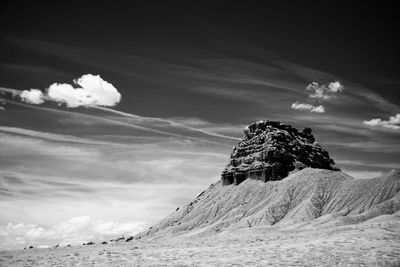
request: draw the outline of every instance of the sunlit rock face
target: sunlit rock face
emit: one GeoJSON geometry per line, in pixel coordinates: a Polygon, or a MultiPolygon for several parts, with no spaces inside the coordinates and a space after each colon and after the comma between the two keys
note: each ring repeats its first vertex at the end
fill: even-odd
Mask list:
{"type": "Polygon", "coordinates": [[[250,125],[244,129],[244,136],[237,146],[233,148],[229,163],[222,172],[221,178],[223,185],[238,184],[248,178],[257,180],[268,181],[279,180],[285,178],[291,171],[303,169],[307,167],[332,170],[339,170],[335,165],[334,161],[330,158],[328,152],[324,149],[316,142],[311,129],[307,127],[300,131],[287,124],[276,121],[259,121],[250,125]]]}

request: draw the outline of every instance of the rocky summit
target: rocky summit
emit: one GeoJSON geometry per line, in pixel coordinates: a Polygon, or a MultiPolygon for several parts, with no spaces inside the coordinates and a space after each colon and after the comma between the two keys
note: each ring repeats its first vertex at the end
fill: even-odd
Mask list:
{"type": "Polygon", "coordinates": [[[250,125],[244,129],[244,136],[237,146],[234,147],[230,157],[229,163],[222,172],[221,179],[223,185],[238,184],[249,178],[259,180],[266,181],[280,180],[288,176],[289,172],[303,169],[308,167],[331,170],[339,170],[335,165],[334,161],[330,158],[328,152],[319,145],[315,140],[311,128],[306,127],[301,131],[287,124],[276,121],[258,121],[250,125]]]}

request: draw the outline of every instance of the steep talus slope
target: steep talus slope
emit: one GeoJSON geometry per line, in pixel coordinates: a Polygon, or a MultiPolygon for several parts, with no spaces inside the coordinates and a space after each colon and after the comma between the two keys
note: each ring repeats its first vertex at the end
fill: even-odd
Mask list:
{"type": "Polygon", "coordinates": [[[223,186],[221,182],[212,185],[189,204],[180,208],[159,223],[136,237],[155,237],[170,236],[176,234],[207,234],[219,232],[229,229],[234,230],[238,228],[270,225],[285,226],[304,224],[315,222],[315,224],[331,223],[348,224],[358,223],[385,214],[392,214],[400,210],[400,171],[394,171],[383,176],[371,179],[355,179],[339,171],[307,168],[288,176],[284,180],[263,182],[259,180],[248,179],[238,185],[223,186]]]}

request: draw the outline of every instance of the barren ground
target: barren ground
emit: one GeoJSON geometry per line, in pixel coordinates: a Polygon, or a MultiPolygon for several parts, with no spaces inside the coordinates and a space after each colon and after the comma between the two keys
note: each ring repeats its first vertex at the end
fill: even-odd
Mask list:
{"type": "Polygon", "coordinates": [[[135,240],[131,242],[122,242],[103,245],[81,246],[57,248],[6,251],[0,252],[0,266],[7,266],[145,266],[331,266],[335,265],[344,266],[400,266],[400,213],[380,216],[366,222],[351,225],[328,227],[312,223],[281,228],[273,227],[255,227],[238,229],[204,237],[188,236],[150,240],[135,240]]]}

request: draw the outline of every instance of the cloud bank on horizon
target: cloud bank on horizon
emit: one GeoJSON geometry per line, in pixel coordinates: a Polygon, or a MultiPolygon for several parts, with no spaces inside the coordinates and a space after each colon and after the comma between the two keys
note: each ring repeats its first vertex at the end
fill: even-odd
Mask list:
{"type": "Polygon", "coordinates": [[[45,93],[37,89],[24,90],[20,95],[22,101],[31,104],[42,104],[46,100],[52,101],[64,104],[70,108],[75,108],[81,106],[114,106],[121,101],[121,95],[115,87],[110,83],[102,79],[99,75],[85,74],[72,82],[80,87],[75,87],[70,84],[62,83],[54,83],[49,86],[45,93]]]}
{"type": "Polygon", "coordinates": [[[74,217],[47,228],[34,224],[29,224],[19,223],[15,224],[11,222],[3,226],[0,225],[0,248],[7,248],[10,244],[27,247],[33,244],[40,242],[39,247],[43,248],[58,245],[62,246],[73,245],[79,245],[84,242],[93,241],[108,241],[109,239],[124,236],[131,236],[139,232],[144,230],[142,222],[122,222],[124,223],[109,221],[95,220],[88,216],[80,216],[78,217],[74,217]]]}

